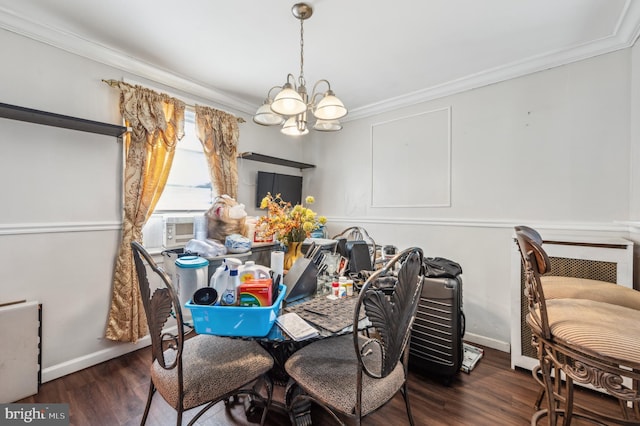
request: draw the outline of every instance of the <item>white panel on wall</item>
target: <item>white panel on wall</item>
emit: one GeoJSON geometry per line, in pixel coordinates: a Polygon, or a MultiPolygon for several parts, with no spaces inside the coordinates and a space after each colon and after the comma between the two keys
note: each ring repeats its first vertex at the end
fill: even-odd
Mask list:
{"type": "Polygon", "coordinates": [[[451,108],[448,107],[371,125],[371,136],[372,158],[371,181],[371,207],[450,207],[451,179],[451,108]]]}

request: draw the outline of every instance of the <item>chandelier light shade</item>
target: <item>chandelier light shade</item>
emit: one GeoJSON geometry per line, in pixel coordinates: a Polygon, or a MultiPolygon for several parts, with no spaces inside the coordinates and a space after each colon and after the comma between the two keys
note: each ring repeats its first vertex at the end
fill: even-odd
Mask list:
{"type": "Polygon", "coordinates": [[[273,125],[279,125],[284,123],[284,118],[279,115],[274,113],[271,109],[271,104],[265,103],[259,108],[253,118],[253,121],[259,124],[268,126],[273,125]]]}
{"type": "Polygon", "coordinates": [[[297,3],[292,8],[293,16],[300,20],[300,73],[297,82],[292,74],[288,74],[285,84],[281,86],[275,86],[271,88],[263,105],[259,107],[253,118],[254,123],[267,126],[282,125],[281,132],[287,135],[296,136],[308,134],[307,117],[312,116],[317,120],[312,127],[315,130],[327,132],[342,130],[342,125],[338,120],[344,117],[348,112],[343,103],[332,91],[329,81],[323,79],[318,81],[314,86],[311,96],[307,96],[306,83],[304,76],[304,31],[303,24],[313,13],[312,7],[305,3],[297,3]],[[327,89],[323,92],[317,92],[318,86],[326,83],[327,89]],[[275,98],[271,98],[272,89],[280,89],[275,98]],[[316,104],[316,98],[320,99],[316,104]]]}
{"type": "Polygon", "coordinates": [[[279,125],[283,124],[285,120],[283,116],[277,114],[272,111],[271,106],[273,100],[271,97],[271,91],[274,89],[280,89],[279,85],[271,88],[267,97],[263,105],[259,107],[256,113],[253,117],[253,121],[258,124],[268,126],[275,125],[279,125]]]}
{"type": "Polygon", "coordinates": [[[319,119],[326,120],[336,120],[342,118],[347,114],[347,110],[339,99],[335,96],[331,90],[328,90],[325,95],[316,106],[313,111],[314,116],[319,119]]]}
{"type": "Polygon", "coordinates": [[[277,95],[271,105],[272,111],[283,116],[291,116],[300,114],[307,110],[307,105],[303,100],[301,95],[293,89],[293,86],[288,82],[277,95]]]}
{"type": "Polygon", "coordinates": [[[342,129],[342,124],[337,120],[327,120],[317,119],[313,127],[314,130],[328,132],[333,131],[337,131],[342,129]]]}
{"type": "Polygon", "coordinates": [[[292,116],[286,120],[282,128],[281,132],[286,135],[291,136],[301,136],[309,133],[308,127],[307,129],[305,124],[305,126],[299,126],[295,116],[292,116]]]}

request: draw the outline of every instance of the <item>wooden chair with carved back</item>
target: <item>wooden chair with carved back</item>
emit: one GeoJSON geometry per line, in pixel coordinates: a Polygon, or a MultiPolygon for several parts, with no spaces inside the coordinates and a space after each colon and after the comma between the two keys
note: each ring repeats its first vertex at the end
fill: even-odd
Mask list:
{"type": "Polygon", "coordinates": [[[528,307],[526,321],[532,332],[532,344],[536,348],[539,365],[532,371],[534,378],[544,387],[538,400],[546,394],[547,407],[543,409],[536,403],[537,412],[532,416],[531,424],[535,426],[541,418],[547,416],[549,425],[556,425],[561,417],[565,425],[570,424],[573,418],[583,418],[597,424],[640,424],[638,384],[640,380],[640,310],[636,309],[640,295],[636,291],[609,283],[579,281],[571,278],[545,276],[550,270],[550,260],[542,245],[543,241],[537,231],[525,226],[517,226],[515,230],[525,276],[524,293],[528,307]],[[574,383],[589,385],[619,400],[620,412],[604,413],[576,400],[574,390],[574,383]],[[596,287],[588,288],[589,283],[596,287]]]}

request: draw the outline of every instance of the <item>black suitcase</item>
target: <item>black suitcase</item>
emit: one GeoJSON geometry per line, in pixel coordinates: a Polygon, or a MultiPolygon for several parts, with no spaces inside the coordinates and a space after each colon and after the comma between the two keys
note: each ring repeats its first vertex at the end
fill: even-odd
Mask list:
{"type": "Polygon", "coordinates": [[[460,370],[463,357],[463,344],[462,340],[465,330],[464,314],[462,310],[462,277],[458,275],[453,278],[449,277],[425,277],[423,288],[415,321],[412,328],[409,357],[409,369],[418,373],[439,376],[447,385],[460,370]]]}

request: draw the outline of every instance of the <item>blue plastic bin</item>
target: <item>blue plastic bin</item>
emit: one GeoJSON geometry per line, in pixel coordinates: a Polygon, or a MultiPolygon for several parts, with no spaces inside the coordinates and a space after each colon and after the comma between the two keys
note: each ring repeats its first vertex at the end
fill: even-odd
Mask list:
{"type": "Polygon", "coordinates": [[[279,287],[279,293],[275,303],[271,306],[265,307],[251,307],[208,305],[201,305],[193,304],[191,300],[184,305],[191,310],[195,331],[199,334],[210,334],[224,336],[249,337],[263,337],[268,334],[281,310],[282,302],[286,293],[286,286],[282,284],[279,287]]]}

